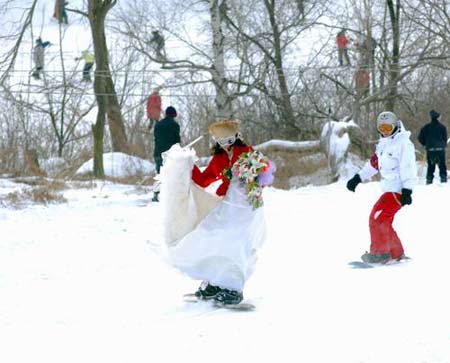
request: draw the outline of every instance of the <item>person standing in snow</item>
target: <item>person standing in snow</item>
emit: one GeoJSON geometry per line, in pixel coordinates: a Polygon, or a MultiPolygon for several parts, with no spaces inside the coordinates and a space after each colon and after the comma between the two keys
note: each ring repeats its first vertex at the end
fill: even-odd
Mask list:
{"type": "Polygon", "coordinates": [[[36,79],[40,79],[40,75],[44,68],[45,62],[45,48],[46,48],[52,44],[48,41],[42,41],[41,37],[37,37],[35,46],[33,49],[33,58],[35,63],[35,67],[32,73],[32,76],[36,79]]]}
{"type": "Polygon", "coordinates": [[[373,263],[384,263],[390,260],[399,260],[404,258],[404,249],[400,240],[392,225],[396,213],[404,206],[412,203],[412,194],[417,176],[414,144],[410,141],[410,132],[406,131],[402,123],[394,113],[388,111],[380,113],[377,119],[377,127],[380,137],[375,152],[370,159],[358,173],[348,181],[347,188],[353,192],[359,183],[369,179],[376,174],[380,173],[383,193],[373,207],[369,219],[369,224],[371,240],[370,252],[364,253],[361,257],[364,262],[373,263]]]}
{"type": "MultiPolygon", "coordinates": [[[[262,198],[260,203],[255,199],[249,199],[249,187],[245,185],[236,170],[237,165],[244,165],[246,160],[253,155],[253,148],[244,143],[238,128],[239,122],[235,120],[221,120],[210,125],[209,130],[216,142],[211,160],[208,166],[202,172],[195,164],[192,171],[192,181],[203,189],[215,182],[220,182],[215,194],[223,198],[218,203],[194,229],[183,237],[173,246],[169,248],[170,263],[174,266],[194,279],[204,280],[194,295],[199,299],[215,301],[222,304],[239,304],[243,299],[243,290],[245,283],[253,272],[255,266],[257,249],[263,244],[265,237],[265,223],[262,205],[262,198]]],[[[250,163],[256,170],[258,164],[250,163]]],[[[268,165],[268,159],[258,159],[267,161],[264,165],[268,165]]],[[[263,194],[259,193],[259,199],[263,194]]]]}
{"type": "Polygon", "coordinates": [[[440,114],[434,110],[430,110],[430,114],[431,122],[425,125],[420,131],[418,138],[419,142],[426,148],[427,156],[427,160],[428,168],[427,166],[426,184],[431,184],[433,181],[436,164],[438,164],[439,170],[440,180],[443,184],[447,182],[447,174],[445,150],[447,145],[447,129],[440,121],[440,114]]]}
{"type": "Polygon", "coordinates": [[[161,115],[162,109],[162,104],[161,97],[159,93],[159,87],[156,87],[147,99],[146,107],[147,115],[147,119],[149,122],[149,129],[153,128],[154,123],[159,120],[161,115]]]}
{"type": "MultiPolygon", "coordinates": [[[[174,120],[177,116],[177,110],[172,106],[168,106],[165,111],[165,118],[155,123],[154,130],[154,159],[157,173],[159,174],[163,163],[162,153],[168,150],[175,144],[180,142],[180,127],[178,123],[174,120]]],[[[159,190],[154,190],[152,201],[157,202],[159,201],[159,190]]]]}

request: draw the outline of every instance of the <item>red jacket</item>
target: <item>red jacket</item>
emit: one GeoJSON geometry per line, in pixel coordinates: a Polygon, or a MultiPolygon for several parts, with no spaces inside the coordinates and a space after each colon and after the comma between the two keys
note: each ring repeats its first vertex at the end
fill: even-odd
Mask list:
{"type": "Polygon", "coordinates": [[[337,43],[339,49],[346,49],[350,41],[345,35],[339,35],[335,37],[337,38],[336,39],[337,43]]]}
{"type": "Polygon", "coordinates": [[[367,88],[369,87],[369,83],[370,77],[368,70],[364,69],[359,69],[355,74],[355,81],[356,87],[360,89],[363,88],[367,88]]]}
{"type": "Polygon", "coordinates": [[[161,98],[158,92],[154,92],[148,97],[147,102],[147,119],[152,120],[159,120],[161,115],[162,107],[161,98]]]}
{"type": "Polygon", "coordinates": [[[204,188],[216,181],[221,179],[222,183],[216,191],[216,195],[222,196],[226,194],[230,182],[224,174],[224,171],[235,163],[241,154],[253,150],[251,146],[233,146],[233,154],[230,161],[226,152],[213,155],[213,156],[207,168],[202,172],[195,164],[192,173],[192,179],[195,183],[204,188]]]}

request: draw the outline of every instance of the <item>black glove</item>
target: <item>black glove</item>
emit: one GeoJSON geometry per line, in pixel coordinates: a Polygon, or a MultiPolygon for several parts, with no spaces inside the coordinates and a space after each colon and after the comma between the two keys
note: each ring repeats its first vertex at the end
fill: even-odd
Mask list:
{"type": "Polygon", "coordinates": [[[401,204],[402,206],[406,205],[410,205],[412,203],[412,199],[411,194],[412,194],[412,190],[403,188],[401,191],[401,204]]]}
{"type": "Polygon", "coordinates": [[[361,184],[361,180],[362,181],[359,175],[360,174],[356,174],[347,182],[347,186],[346,184],[347,189],[353,192],[355,192],[355,189],[360,182],[361,184]]]}

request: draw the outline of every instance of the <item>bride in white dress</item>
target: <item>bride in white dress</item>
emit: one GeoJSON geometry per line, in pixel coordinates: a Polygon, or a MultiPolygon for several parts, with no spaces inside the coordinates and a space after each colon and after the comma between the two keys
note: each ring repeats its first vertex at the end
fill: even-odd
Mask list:
{"type": "Polygon", "coordinates": [[[161,186],[162,204],[165,211],[165,233],[169,261],[173,266],[195,279],[204,281],[195,295],[202,299],[212,299],[227,304],[236,304],[242,301],[244,285],[254,270],[257,250],[264,242],[266,230],[263,207],[256,208],[249,202],[246,185],[237,178],[233,177],[230,169],[240,156],[254,150],[242,141],[238,128],[238,122],[233,120],[223,120],[210,125],[209,130],[216,142],[215,151],[209,164],[203,172],[194,164],[195,152],[191,149],[182,149],[177,145],[167,153],[161,173],[161,186]],[[216,191],[217,196],[212,196],[202,189],[215,182],[220,183],[216,191]]]}

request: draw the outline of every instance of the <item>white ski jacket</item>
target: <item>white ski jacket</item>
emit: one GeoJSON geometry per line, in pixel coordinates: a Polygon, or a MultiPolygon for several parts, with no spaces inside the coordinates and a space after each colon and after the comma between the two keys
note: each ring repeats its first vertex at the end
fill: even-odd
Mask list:
{"type": "Polygon", "coordinates": [[[359,173],[362,181],[368,180],[379,171],[381,178],[381,185],[384,192],[394,192],[401,193],[402,188],[413,190],[416,182],[417,172],[415,156],[415,149],[413,144],[410,140],[411,133],[404,129],[402,122],[399,131],[393,135],[385,138],[381,137],[376,147],[375,153],[372,157],[364,166],[359,173]]]}

